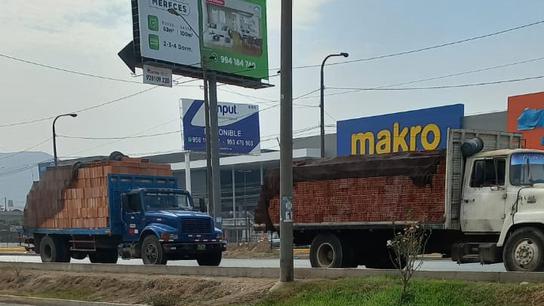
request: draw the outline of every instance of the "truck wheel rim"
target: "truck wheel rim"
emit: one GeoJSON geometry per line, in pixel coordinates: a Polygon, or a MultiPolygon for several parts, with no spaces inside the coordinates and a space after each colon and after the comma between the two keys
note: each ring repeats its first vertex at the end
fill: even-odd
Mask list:
{"type": "Polygon", "coordinates": [[[146,257],[150,262],[155,263],[157,260],[158,254],[158,250],[155,245],[151,244],[147,244],[145,250],[145,255],[146,257]]]}
{"type": "Polygon", "coordinates": [[[331,266],[333,262],[335,257],[335,253],[333,247],[330,243],[323,243],[318,247],[317,254],[317,260],[320,266],[323,267],[329,267],[331,266]]]}
{"type": "Polygon", "coordinates": [[[539,251],[537,245],[530,239],[525,239],[519,243],[516,247],[514,252],[514,256],[516,261],[521,267],[525,267],[533,263],[537,259],[539,255],[539,251]]]}

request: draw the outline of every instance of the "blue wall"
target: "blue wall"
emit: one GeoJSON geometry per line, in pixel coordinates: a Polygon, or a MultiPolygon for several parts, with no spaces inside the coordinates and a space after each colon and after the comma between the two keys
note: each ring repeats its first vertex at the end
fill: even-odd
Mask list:
{"type": "Polygon", "coordinates": [[[445,149],[446,145],[448,128],[461,128],[464,115],[464,105],[459,103],[454,105],[383,115],[346,120],[337,122],[337,148],[338,156],[383,154],[397,152],[445,149]]]}

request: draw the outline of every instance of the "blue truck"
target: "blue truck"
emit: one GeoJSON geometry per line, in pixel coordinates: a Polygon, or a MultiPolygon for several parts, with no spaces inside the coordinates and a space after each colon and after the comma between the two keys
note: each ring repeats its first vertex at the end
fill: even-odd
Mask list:
{"type": "MultiPolygon", "coordinates": [[[[222,231],[215,226],[212,218],[205,213],[204,202],[194,203],[190,194],[178,187],[177,179],[172,176],[162,176],[106,173],[100,187],[88,187],[89,182],[97,182],[96,178],[84,180],[77,177],[77,173],[85,173],[71,165],[47,170],[53,173],[45,176],[44,181],[35,183],[27,198],[24,219],[24,235],[29,247],[41,256],[42,262],[69,262],[71,258],[82,259],[88,257],[92,263],[116,263],[119,257],[124,259],[141,258],[144,264],[166,264],[168,260],[197,260],[199,265],[208,266],[216,266],[220,264],[225,246],[222,231]],[[95,217],[100,210],[100,206],[104,206],[105,216],[95,217]],[[101,204],[99,194],[100,188],[104,189],[104,196],[101,204]]],[[[109,167],[107,172],[111,171],[111,165],[116,166],[115,161],[107,161],[109,167]]],[[[101,168],[105,169],[103,162],[101,168]]]]}

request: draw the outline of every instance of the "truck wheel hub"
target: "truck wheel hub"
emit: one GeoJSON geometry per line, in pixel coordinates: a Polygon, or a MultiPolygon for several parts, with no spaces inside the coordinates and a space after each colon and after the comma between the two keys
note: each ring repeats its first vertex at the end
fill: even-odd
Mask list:
{"type": "Polygon", "coordinates": [[[148,244],[145,249],[145,255],[150,261],[155,262],[157,258],[157,254],[158,252],[157,248],[153,245],[152,244],[148,244]]]}
{"type": "Polygon", "coordinates": [[[527,265],[534,261],[538,254],[538,251],[534,243],[530,240],[525,240],[518,244],[518,245],[515,250],[515,258],[518,263],[523,266],[527,265]]]}
{"type": "Polygon", "coordinates": [[[328,267],[333,263],[335,255],[334,250],[331,244],[327,243],[323,243],[318,247],[317,254],[317,260],[320,266],[323,267],[328,267]]]}

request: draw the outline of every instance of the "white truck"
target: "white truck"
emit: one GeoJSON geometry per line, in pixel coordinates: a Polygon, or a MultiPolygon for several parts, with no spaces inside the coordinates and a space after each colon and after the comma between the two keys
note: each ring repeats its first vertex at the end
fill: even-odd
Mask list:
{"type": "MultiPolygon", "coordinates": [[[[311,245],[310,258],[313,267],[323,267],[336,268],[363,265],[373,268],[391,268],[392,264],[387,255],[386,243],[394,233],[410,223],[418,221],[432,232],[426,247],[426,253],[440,253],[460,263],[475,262],[486,264],[503,262],[508,271],[544,271],[544,151],[521,149],[523,143],[521,135],[501,132],[469,130],[449,130],[446,152],[440,152],[440,169],[445,163],[445,171],[437,171],[432,174],[435,184],[444,184],[443,188],[413,187],[408,179],[396,179],[410,176],[410,169],[392,169],[387,166],[396,163],[402,165],[402,158],[414,158],[395,155],[383,156],[378,167],[375,157],[318,161],[296,166],[294,170],[295,183],[294,206],[294,242],[298,245],[311,245]],[[421,198],[424,192],[434,199],[428,208],[438,212],[438,218],[423,220],[412,219],[398,212],[399,208],[419,210],[420,215],[425,215],[427,208],[419,208],[416,197],[421,198]],[[386,177],[371,187],[363,186],[368,194],[361,194],[361,184],[357,187],[346,186],[338,192],[336,186],[357,179],[373,179],[379,176],[386,177]],[[403,182],[401,188],[412,194],[388,194],[380,195],[372,190],[399,190],[398,182],[403,182]],[[329,190],[325,199],[319,198],[320,204],[312,203],[312,195],[319,191],[315,186],[329,190]],[[328,170],[335,173],[332,178],[322,177],[328,170]],[[371,219],[379,208],[387,211],[371,219]]],[[[267,178],[256,213],[256,223],[270,231],[278,231],[279,217],[277,190],[270,190],[276,179],[271,173],[267,178]]],[[[420,153],[415,157],[422,158],[420,153]]]]}

